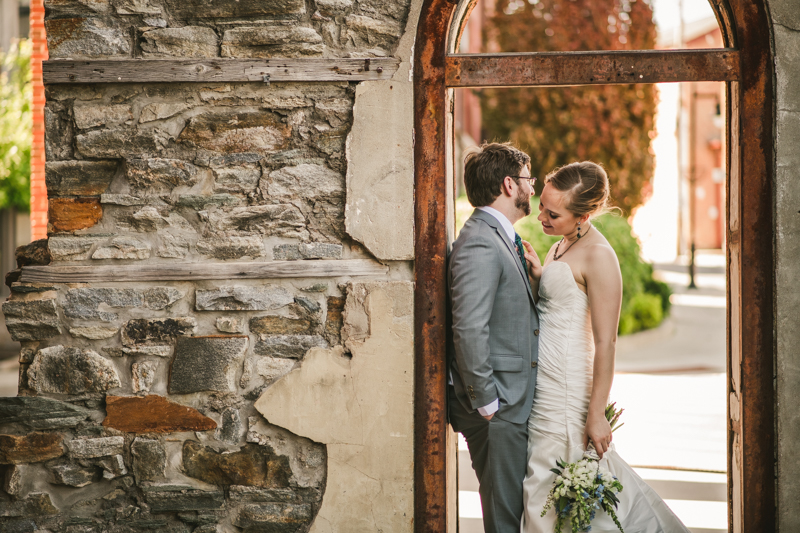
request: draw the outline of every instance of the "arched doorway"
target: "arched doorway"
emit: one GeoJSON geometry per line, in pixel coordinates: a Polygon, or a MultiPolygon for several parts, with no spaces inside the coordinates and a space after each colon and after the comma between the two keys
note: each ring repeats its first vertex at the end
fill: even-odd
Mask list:
{"type": "Polygon", "coordinates": [[[775,527],[774,468],[774,328],[773,295],[774,277],[772,193],[773,161],[773,82],[770,28],[765,1],[726,0],[712,2],[727,48],[715,51],[701,50],[472,55],[453,54],[463,26],[477,0],[426,0],[422,6],[415,51],[415,235],[416,239],[415,348],[416,352],[415,441],[415,530],[435,532],[448,530],[448,453],[445,394],[446,287],[445,276],[451,192],[448,188],[449,156],[452,136],[449,87],[582,85],[626,82],[651,83],[674,81],[724,81],[727,85],[728,294],[729,460],[729,527],[732,532],[773,531],[775,527]]]}

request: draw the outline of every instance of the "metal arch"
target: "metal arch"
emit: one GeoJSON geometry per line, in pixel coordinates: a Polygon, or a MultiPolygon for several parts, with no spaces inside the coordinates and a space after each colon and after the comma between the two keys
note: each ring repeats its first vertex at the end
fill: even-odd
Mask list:
{"type": "Polygon", "coordinates": [[[447,529],[446,367],[445,360],[446,322],[446,269],[447,233],[445,180],[446,172],[445,152],[446,118],[445,56],[448,28],[455,5],[445,0],[425,0],[422,7],[414,53],[414,77],[415,257],[415,532],[444,533],[447,529]]]}
{"type": "Polygon", "coordinates": [[[450,54],[456,53],[459,47],[465,27],[472,12],[477,5],[478,0],[455,0],[456,6],[453,11],[451,19],[450,27],[447,38],[447,53],[450,54]]]}
{"type": "Polygon", "coordinates": [[[716,2],[720,13],[729,12],[731,34],[727,37],[740,51],[741,81],[728,84],[729,161],[728,254],[730,272],[738,270],[738,277],[729,276],[729,309],[739,309],[738,315],[729,314],[729,387],[732,394],[729,407],[729,460],[740,461],[735,476],[729,476],[729,495],[738,505],[731,506],[730,529],[735,532],[771,532],[776,530],[775,477],[774,464],[776,452],[774,366],[776,316],[774,309],[775,270],[774,265],[773,209],[775,160],[774,149],[774,77],[771,28],[766,0],[730,0],[716,2]],[[740,448],[733,448],[738,438],[740,448]]]}
{"type": "MultiPolygon", "coordinates": [[[[738,274],[729,278],[729,373],[730,382],[729,459],[739,464],[729,466],[730,530],[735,532],[776,531],[774,472],[775,434],[774,345],[775,341],[773,216],[774,136],[774,79],[770,24],[766,0],[711,0],[728,52],[735,53],[733,68],[729,59],[685,78],[702,81],[711,73],[728,83],[728,150],[729,191],[728,214],[729,272],[738,274]]],[[[446,52],[454,52],[474,0],[425,0],[422,8],[415,49],[414,99],[415,103],[415,351],[415,530],[419,532],[442,532],[447,530],[445,361],[446,317],[446,160],[448,62],[457,60],[446,52]],[[453,21],[455,10],[464,17],[453,21]]],[[[672,81],[653,73],[648,82],[672,81]]],[[[516,85],[538,85],[528,78],[516,85]]]]}

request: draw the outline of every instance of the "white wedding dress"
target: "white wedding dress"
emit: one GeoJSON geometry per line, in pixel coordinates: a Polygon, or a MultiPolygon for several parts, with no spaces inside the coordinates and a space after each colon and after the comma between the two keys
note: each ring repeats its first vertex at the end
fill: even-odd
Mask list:
{"type": "MultiPolygon", "coordinates": [[[[592,387],[594,347],[588,298],[574,280],[571,268],[567,263],[554,261],[547,265],[540,280],[538,308],[540,325],[538,373],[534,401],[528,423],[529,432],[527,473],[523,484],[524,512],[521,527],[522,533],[554,533],[556,514],[552,507],[544,517],[540,516],[555,477],[551,470],[559,458],[571,463],[580,460],[584,452],[582,439],[592,387]]],[[[621,481],[624,490],[618,495],[620,502],[616,513],[626,533],[685,533],[689,531],[658,496],[615,451],[612,446],[600,463],[621,481]]],[[[591,524],[591,533],[611,533],[619,531],[609,515],[599,510],[591,524]]],[[[567,522],[563,531],[571,531],[567,522]]]]}

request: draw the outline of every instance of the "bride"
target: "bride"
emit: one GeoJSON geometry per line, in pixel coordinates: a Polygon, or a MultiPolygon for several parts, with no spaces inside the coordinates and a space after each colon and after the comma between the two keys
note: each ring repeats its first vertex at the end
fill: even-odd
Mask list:
{"type": "MultiPolygon", "coordinates": [[[[530,245],[525,243],[529,273],[534,280],[539,280],[539,299],[537,305],[540,323],[538,379],[532,409],[528,422],[528,466],[523,486],[525,506],[521,526],[522,533],[553,533],[557,514],[552,508],[544,517],[540,516],[555,477],[551,470],[559,458],[571,463],[580,460],[588,447],[593,446],[602,463],[623,485],[617,514],[626,533],[689,533],[687,529],[659,497],[614,450],[611,429],[604,413],[613,380],[616,337],[622,296],[622,280],[616,254],[606,239],[591,223],[591,217],[606,211],[609,192],[608,178],[603,168],[591,161],[563,166],[547,176],[541,197],[539,219],[546,235],[559,235],[563,238],[550,249],[543,266],[530,245]]],[[[618,530],[611,518],[601,510],[591,524],[592,533],[611,533],[618,530]]]]}

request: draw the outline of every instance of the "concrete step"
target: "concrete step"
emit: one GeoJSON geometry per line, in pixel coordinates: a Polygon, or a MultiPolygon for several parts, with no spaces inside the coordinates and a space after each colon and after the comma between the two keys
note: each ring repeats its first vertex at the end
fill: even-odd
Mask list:
{"type": "MultiPolygon", "coordinates": [[[[727,510],[727,483],[725,474],[666,469],[636,468],[637,472],[688,526],[693,533],[725,533],[725,529],[710,527],[691,527],[695,525],[721,525],[726,522],[727,510]]],[[[483,529],[478,491],[478,480],[472,468],[468,450],[464,449],[463,439],[458,453],[459,489],[459,521],[461,533],[481,533],[483,529]]]]}

